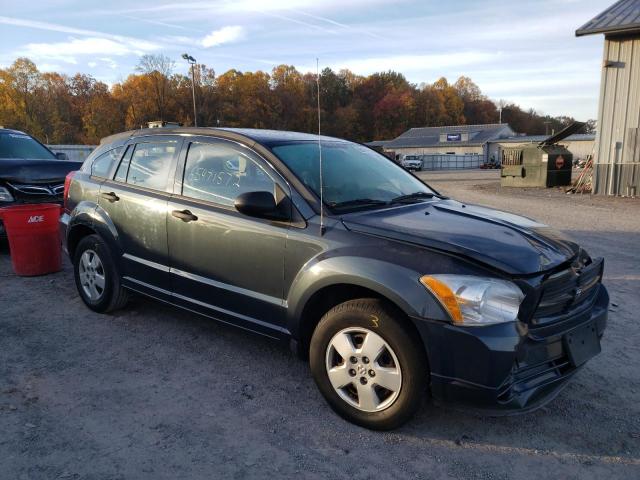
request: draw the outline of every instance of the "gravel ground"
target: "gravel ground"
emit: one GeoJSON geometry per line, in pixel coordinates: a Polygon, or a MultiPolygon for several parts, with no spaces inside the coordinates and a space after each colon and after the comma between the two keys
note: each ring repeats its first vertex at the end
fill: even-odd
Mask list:
{"type": "Polygon", "coordinates": [[[596,256],[606,257],[606,282],[612,297],[609,327],[603,340],[603,353],[588,363],[554,402],[537,412],[517,417],[490,418],[434,406],[426,401],[416,419],[393,433],[374,433],[344,422],[330,411],[313,384],[307,365],[275,342],[144,299],[136,299],[129,308],[112,316],[96,315],[84,307],[76,293],[68,261],[61,273],[37,278],[14,277],[6,245],[0,247],[0,479],[96,479],[257,478],[302,475],[309,478],[459,478],[466,479],[557,478],[640,478],[640,339],[637,322],[640,300],[640,200],[566,195],[557,190],[500,189],[495,170],[451,173],[420,173],[438,190],[461,200],[496,207],[536,218],[568,232],[596,256]]]}

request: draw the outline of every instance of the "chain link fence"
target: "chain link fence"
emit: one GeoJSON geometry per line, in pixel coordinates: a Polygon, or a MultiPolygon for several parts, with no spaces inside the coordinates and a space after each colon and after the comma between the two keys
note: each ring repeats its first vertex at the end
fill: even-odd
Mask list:
{"type": "Polygon", "coordinates": [[[422,155],[423,165],[421,170],[444,170],[467,169],[479,168],[481,165],[485,163],[485,155],[462,155],[440,154],[438,155],[422,155]]]}

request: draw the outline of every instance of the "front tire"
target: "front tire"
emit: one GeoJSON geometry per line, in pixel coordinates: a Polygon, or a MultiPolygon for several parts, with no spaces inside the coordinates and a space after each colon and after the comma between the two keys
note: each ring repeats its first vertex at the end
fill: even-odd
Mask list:
{"type": "Polygon", "coordinates": [[[107,313],[123,307],[129,298],[127,292],[121,285],[120,277],[108,247],[98,235],[93,234],[85,237],[80,241],[75,251],[73,264],[75,281],[79,294],[83,301],[91,310],[101,313],[107,313]]]}
{"type": "Polygon", "coordinates": [[[345,302],[333,308],[323,316],[313,334],[310,347],[310,364],[312,373],[317,386],[333,410],[345,419],[364,427],[377,430],[389,430],[399,427],[413,416],[419,407],[428,383],[428,363],[423,347],[400,318],[401,313],[379,299],[360,299],[345,302]]]}

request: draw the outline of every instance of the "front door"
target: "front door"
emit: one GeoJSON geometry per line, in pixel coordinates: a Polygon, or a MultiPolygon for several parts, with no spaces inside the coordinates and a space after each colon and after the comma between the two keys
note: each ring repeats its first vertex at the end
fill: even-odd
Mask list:
{"type": "Polygon", "coordinates": [[[150,293],[156,288],[169,292],[169,277],[166,214],[170,195],[168,186],[173,182],[173,174],[181,139],[162,139],[154,136],[151,140],[143,140],[130,144],[116,169],[113,178],[105,181],[100,187],[99,208],[104,210],[111,221],[115,236],[121,248],[121,256],[119,263],[125,284],[150,293]]]}
{"type": "Polygon", "coordinates": [[[289,224],[249,217],[238,212],[234,207],[234,199],[243,192],[268,191],[281,198],[284,191],[288,195],[288,187],[271,167],[253,151],[237,143],[220,139],[195,139],[185,146],[186,154],[179,163],[174,196],[169,200],[167,222],[171,284],[173,295],[195,310],[268,335],[278,335],[285,332],[283,326],[285,322],[283,292],[284,253],[289,224]]]}

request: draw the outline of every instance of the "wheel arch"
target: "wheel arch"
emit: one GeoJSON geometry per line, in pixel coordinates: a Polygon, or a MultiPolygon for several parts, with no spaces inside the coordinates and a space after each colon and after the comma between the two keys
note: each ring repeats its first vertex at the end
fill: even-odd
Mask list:
{"type": "Polygon", "coordinates": [[[304,358],[308,352],[309,341],[314,330],[322,315],[339,303],[359,298],[379,298],[396,311],[411,331],[417,334],[416,318],[447,321],[447,315],[438,301],[420,282],[421,273],[408,264],[402,264],[383,257],[360,256],[350,253],[328,257],[318,257],[307,264],[295,277],[288,292],[287,299],[287,327],[290,332],[294,351],[304,358]]]}
{"type": "Polygon", "coordinates": [[[298,331],[298,354],[303,358],[307,358],[311,338],[316,327],[324,314],[339,304],[352,300],[367,298],[373,298],[381,300],[395,313],[394,317],[398,319],[416,338],[420,338],[419,331],[407,313],[391,299],[375,290],[357,285],[340,283],[324,287],[314,293],[304,306],[298,331]]]}
{"type": "Polygon", "coordinates": [[[96,204],[89,204],[88,202],[78,204],[72,213],[68,228],[66,234],[66,245],[70,258],[73,260],[77,246],[82,239],[88,235],[95,234],[100,236],[114,253],[118,252],[114,257],[119,259],[121,252],[121,247],[116,227],[109,217],[106,211],[96,204]]]}
{"type": "Polygon", "coordinates": [[[75,256],[76,249],[81,240],[89,235],[96,234],[96,231],[90,226],[86,224],[82,223],[78,223],[70,228],[69,232],[67,236],[67,250],[69,254],[69,257],[73,260],[75,256]]]}

